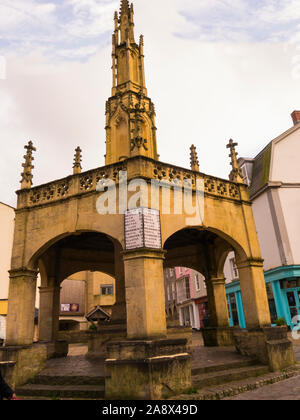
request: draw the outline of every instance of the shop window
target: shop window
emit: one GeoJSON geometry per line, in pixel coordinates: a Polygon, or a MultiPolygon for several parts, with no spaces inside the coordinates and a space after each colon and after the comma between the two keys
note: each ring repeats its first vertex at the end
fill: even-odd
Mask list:
{"type": "Polygon", "coordinates": [[[281,280],[281,288],[283,289],[287,289],[296,288],[300,287],[300,278],[293,278],[291,279],[287,279],[281,280]]]}
{"type": "Polygon", "coordinates": [[[278,318],[276,309],[275,300],[273,299],[269,299],[269,306],[271,318],[271,322],[274,323],[275,323],[275,322],[278,318]]]}
{"type": "Polygon", "coordinates": [[[266,284],[267,294],[268,299],[269,307],[271,318],[272,323],[276,323],[275,322],[278,318],[275,302],[274,294],[273,293],[273,289],[271,283],[267,283],[269,284],[266,284]]]}
{"type": "Polygon", "coordinates": [[[239,321],[237,307],[236,298],[234,293],[232,294],[230,294],[230,302],[232,317],[233,322],[234,326],[238,326],[239,325],[239,321]]]}

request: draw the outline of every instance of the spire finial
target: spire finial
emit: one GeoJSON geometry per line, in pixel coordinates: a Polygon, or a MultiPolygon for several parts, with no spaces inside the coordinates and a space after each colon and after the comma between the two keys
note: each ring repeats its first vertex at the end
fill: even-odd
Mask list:
{"type": "Polygon", "coordinates": [[[24,155],[25,163],[21,164],[24,169],[21,175],[22,176],[21,183],[21,189],[24,189],[31,188],[32,184],[33,175],[32,174],[32,169],[34,169],[34,165],[33,167],[32,162],[34,159],[33,154],[32,156],[33,151],[36,151],[36,149],[33,145],[33,141],[29,141],[27,145],[23,147],[27,150],[25,157],[24,155]]]}
{"type": "Polygon", "coordinates": [[[124,13],[128,13],[130,9],[129,2],[128,0],[121,0],[121,5],[120,7],[121,15],[124,13]]]}
{"type": "Polygon", "coordinates": [[[82,151],[80,147],[78,146],[75,150],[74,162],[73,169],[73,174],[77,174],[81,173],[82,168],[81,164],[82,160],[82,151]]]}
{"type": "Polygon", "coordinates": [[[230,149],[230,153],[229,157],[231,157],[231,164],[232,168],[231,177],[234,182],[243,183],[243,178],[241,170],[238,164],[238,162],[237,158],[238,154],[236,151],[236,146],[238,146],[238,143],[233,143],[235,142],[231,139],[230,138],[229,143],[226,147],[230,149]]]}
{"type": "Polygon", "coordinates": [[[199,172],[199,164],[197,152],[196,148],[193,144],[190,149],[191,153],[190,154],[191,167],[192,171],[195,171],[199,172]]]}

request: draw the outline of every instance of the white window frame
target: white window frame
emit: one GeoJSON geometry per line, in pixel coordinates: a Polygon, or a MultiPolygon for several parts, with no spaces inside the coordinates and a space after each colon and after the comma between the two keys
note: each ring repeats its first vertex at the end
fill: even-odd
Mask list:
{"type": "Polygon", "coordinates": [[[239,275],[238,268],[236,264],[236,259],[234,258],[230,258],[230,264],[232,275],[233,280],[235,280],[239,279],[239,275]]]}

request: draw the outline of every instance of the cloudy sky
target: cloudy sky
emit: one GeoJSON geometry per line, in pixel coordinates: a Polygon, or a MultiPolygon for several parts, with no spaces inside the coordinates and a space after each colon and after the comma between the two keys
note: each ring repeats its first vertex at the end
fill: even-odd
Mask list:
{"type": "MultiPolygon", "coordinates": [[[[300,108],[300,0],[135,0],[136,40],[141,32],[145,35],[146,76],[149,95],[156,105],[160,160],[189,167],[189,148],[192,143],[197,145],[201,171],[226,178],[230,170],[228,152],[225,147],[230,137],[239,142],[239,156],[254,157],[267,142],[292,126],[290,115],[293,110],[300,108]]],[[[83,166],[85,170],[104,165],[105,143],[104,118],[105,102],[111,91],[111,36],[113,28],[113,13],[120,6],[117,0],[0,0],[0,130],[1,146],[0,169],[0,201],[15,205],[15,190],[19,188],[25,144],[30,138],[38,149],[35,155],[34,184],[38,185],[71,174],[74,150],[79,144],[83,150],[83,166]]]]}

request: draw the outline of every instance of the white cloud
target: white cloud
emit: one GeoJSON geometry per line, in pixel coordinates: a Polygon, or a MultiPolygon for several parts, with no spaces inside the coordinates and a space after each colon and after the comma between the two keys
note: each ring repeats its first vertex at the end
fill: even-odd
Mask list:
{"type": "Polygon", "coordinates": [[[14,0],[13,2],[10,0],[2,0],[0,6],[0,18],[1,30],[7,30],[15,27],[26,22],[33,24],[37,22],[41,23],[45,23],[48,19],[52,17],[53,13],[56,9],[56,5],[52,3],[45,3],[41,4],[37,1],[33,0],[14,0]]]}
{"type": "MultiPolygon", "coordinates": [[[[297,55],[296,46],[279,43],[201,42],[196,38],[184,39],[174,36],[175,31],[188,31],[189,23],[179,11],[183,9],[187,12],[211,2],[166,0],[136,0],[135,8],[136,38],[141,33],[145,34],[146,78],[149,94],[157,107],[158,145],[161,160],[187,167],[189,166],[189,148],[192,143],[197,144],[201,170],[217,176],[227,177],[230,170],[228,152],[225,147],[230,136],[240,143],[238,149],[241,156],[252,156],[274,137],[291,126],[290,112],[299,107],[299,81],[292,78],[292,61],[297,55]]],[[[33,140],[37,148],[34,173],[34,185],[71,174],[74,150],[79,144],[83,150],[83,165],[85,170],[104,164],[105,144],[105,101],[110,94],[111,84],[111,46],[97,51],[97,43],[93,38],[85,45],[80,44],[67,33],[55,32],[51,22],[48,37],[58,40],[59,46],[53,45],[55,56],[49,63],[47,44],[37,44],[30,55],[23,56],[19,51],[7,53],[7,81],[0,80],[0,127],[2,152],[0,163],[0,201],[15,203],[14,191],[18,188],[24,153],[24,145],[29,139],[33,140]],[[85,62],[77,62],[87,53],[91,57],[85,62]],[[74,45],[65,43],[66,38],[73,39],[74,45]],[[75,62],[62,61],[66,58],[73,57],[75,62]]],[[[105,6],[104,2],[77,0],[77,18],[83,22],[85,13],[89,16],[100,14],[97,4],[105,6]]],[[[113,17],[108,9],[114,2],[106,2],[107,8],[102,9],[110,23],[103,18],[98,31],[113,31],[113,17]]],[[[34,42],[34,34],[30,35],[28,47],[34,42]]],[[[245,3],[241,1],[235,3],[238,10],[245,3]]],[[[105,42],[110,42],[112,36],[108,34],[105,42]]],[[[51,21],[53,14],[44,12],[51,21]]]]}

